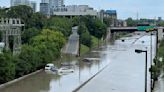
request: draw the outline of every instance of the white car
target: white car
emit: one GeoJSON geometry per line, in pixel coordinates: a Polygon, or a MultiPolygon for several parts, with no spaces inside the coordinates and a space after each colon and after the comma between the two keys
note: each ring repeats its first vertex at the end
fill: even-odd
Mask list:
{"type": "Polygon", "coordinates": [[[74,69],[63,67],[59,69],[58,68],[58,73],[69,73],[74,72],[74,69]]]}
{"type": "Polygon", "coordinates": [[[55,68],[54,64],[50,63],[45,66],[45,70],[51,70],[55,68]]]}

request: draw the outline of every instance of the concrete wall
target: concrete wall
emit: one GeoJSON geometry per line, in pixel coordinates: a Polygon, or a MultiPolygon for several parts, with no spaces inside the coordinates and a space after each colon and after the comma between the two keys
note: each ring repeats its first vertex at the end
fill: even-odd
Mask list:
{"type": "Polygon", "coordinates": [[[164,28],[163,27],[159,27],[158,30],[158,40],[162,40],[164,38],[164,34],[163,30],[164,28]]]}

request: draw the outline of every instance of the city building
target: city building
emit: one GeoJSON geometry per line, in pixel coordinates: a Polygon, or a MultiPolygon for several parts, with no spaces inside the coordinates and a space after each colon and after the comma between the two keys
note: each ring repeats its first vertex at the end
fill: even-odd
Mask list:
{"type": "Polygon", "coordinates": [[[66,6],[63,11],[54,11],[53,15],[60,16],[82,16],[86,15],[97,16],[97,11],[87,5],[68,5],[70,6],[66,6]]]}
{"type": "Polygon", "coordinates": [[[74,12],[84,12],[88,10],[93,10],[93,8],[92,8],[87,5],[68,5],[70,6],[66,6],[67,11],[74,12]]]}
{"type": "Polygon", "coordinates": [[[156,19],[152,19],[142,18],[138,21],[140,22],[138,23],[147,24],[154,26],[157,24],[157,20],[156,19]]]}
{"type": "Polygon", "coordinates": [[[48,16],[50,16],[50,12],[49,3],[40,3],[40,12],[45,15],[48,16]]]}
{"type": "Polygon", "coordinates": [[[53,12],[56,12],[65,11],[65,7],[64,2],[63,0],[42,0],[40,4],[40,12],[42,12],[43,14],[47,15],[53,15],[53,12]],[[46,9],[44,9],[45,6],[46,9]],[[45,12],[43,13],[43,10],[45,12]],[[47,8],[48,8],[48,9],[47,10],[47,8]],[[47,13],[48,13],[49,14],[47,14],[47,13]]]}
{"type": "Polygon", "coordinates": [[[87,5],[71,5],[65,6],[64,4],[64,0],[42,0],[40,4],[40,12],[48,16],[54,15],[57,16],[81,16],[86,15],[97,16],[97,11],[87,5]]]}
{"type": "Polygon", "coordinates": [[[65,9],[64,1],[62,0],[49,0],[50,10],[51,15],[53,15],[54,10],[55,12],[60,11],[64,11],[65,9]]]}
{"type": "Polygon", "coordinates": [[[117,26],[120,27],[127,27],[127,22],[124,20],[119,20],[118,18],[117,22],[117,26]]]}
{"type": "Polygon", "coordinates": [[[36,1],[30,1],[30,5],[32,8],[34,13],[35,11],[36,13],[37,6],[36,1]]]}
{"type": "Polygon", "coordinates": [[[11,2],[11,6],[26,5],[28,5],[29,7],[30,3],[29,0],[11,0],[10,4],[11,2]]]}
{"type": "Polygon", "coordinates": [[[41,0],[41,3],[49,3],[49,0],[41,0]]]}
{"type": "Polygon", "coordinates": [[[162,21],[162,17],[158,17],[158,22],[162,21]]]}
{"type": "Polygon", "coordinates": [[[34,10],[32,11],[36,12],[36,8],[37,6],[35,1],[23,0],[11,0],[11,6],[25,5],[29,6],[34,10]]]}
{"type": "Polygon", "coordinates": [[[64,7],[65,9],[64,1],[62,0],[50,0],[50,7],[56,11],[63,11],[64,7]]]}
{"type": "Polygon", "coordinates": [[[117,18],[117,11],[115,10],[108,10],[104,11],[106,10],[102,10],[98,13],[98,17],[103,21],[104,18],[109,18],[111,21],[112,22],[110,26],[118,26],[118,25],[117,21],[118,23],[117,18]]]}

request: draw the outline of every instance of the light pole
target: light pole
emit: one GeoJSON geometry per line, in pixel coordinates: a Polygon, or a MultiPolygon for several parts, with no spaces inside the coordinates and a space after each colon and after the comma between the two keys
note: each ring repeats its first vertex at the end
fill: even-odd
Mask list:
{"type": "Polygon", "coordinates": [[[140,50],[136,49],[135,51],[136,53],[140,53],[145,52],[145,62],[146,60],[145,65],[145,92],[147,92],[147,50],[140,50]]]}

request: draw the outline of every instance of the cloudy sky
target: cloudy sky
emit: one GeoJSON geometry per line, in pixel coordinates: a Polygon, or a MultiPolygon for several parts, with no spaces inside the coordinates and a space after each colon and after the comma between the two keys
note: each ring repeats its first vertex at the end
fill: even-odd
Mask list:
{"type": "MultiPolygon", "coordinates": [[[[117,10],[118,14],[118,16],[120,19],[124,19],[128,17],[131,17],[136,18],[137,16],[137,11],[139,15],[139,18],[151,18],[164,17],[164,0],[65,0],[65,4],[67,5],[71,5],[75,4],[75,5],[77,4],[78,5],[82,4],[89,5],[92,7],[93,7],[98,10],[103,9],[112,9],[117,10]]],[[[0,0],[0,6],[5,6],[9,7],[10,5],[10,0],[0,0]]],[[[38,2],[38,6],[41,0],[33,0],[38,2]]]]}

